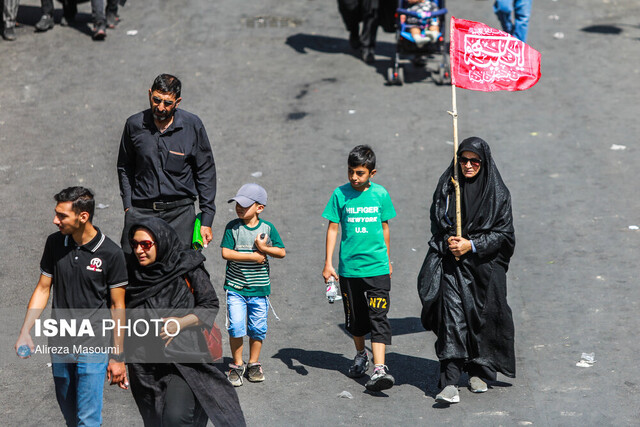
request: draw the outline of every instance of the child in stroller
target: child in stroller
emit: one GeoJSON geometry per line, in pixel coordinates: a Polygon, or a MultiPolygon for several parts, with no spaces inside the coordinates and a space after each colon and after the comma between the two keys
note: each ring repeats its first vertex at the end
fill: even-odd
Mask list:
{"type": "Polygon", "coordinates": [[[428,74],[433,77],[437,84],[450,84],[450,70],[448,54],[449,44],[444,34],[446,29],[445,20],[448,11],[445,6],[445,0],[397,0],[398,7],[395,12],[396,44],[396,52],[394,57],[393,66],[387,69],[387,82],[391,85],[402,85],[404,81],[404,67],[400,64],[401,56],[408,55],[413,55],[412,63],[417,67],[424,67],[428,74]],[[441,55],[441,60],[436,70],[426,68],[427,60],[435,55],[441,55]]]}
{"type": "Polygon", "coordinates": [[[413,13],[409,15],[401,15],[401,21],[406,21],[405,29],[408,29],[416,46],[420,48],[427,44],[435,41],[439,35],[439,21],[437,16],[429,17],[430,12],[434,12],[439,9],[436,1],[424,0],[407,0],[408,6],[408,11],[413,13]],[[428,17],[426,21],[418,17],[428,17]]]}

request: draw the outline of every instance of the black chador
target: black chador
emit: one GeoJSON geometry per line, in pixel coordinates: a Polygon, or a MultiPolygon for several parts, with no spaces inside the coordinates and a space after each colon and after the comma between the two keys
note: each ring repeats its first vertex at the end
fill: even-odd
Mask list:
{"type": "Polygon", "coordinates": [[[440,387],[456,383],[460,373],[451,376],[445,372],[447,363],[453,362],[458,368],[468,370],[472,376],[482,371],[484,379],[495,380],[496,371],[515,378],[514,328],[511,310],[507,303],[506,273],[515,245],[510,193],[503,182],[492,158],[488,144],[480,138],[472,137],[462,142],[457,156],[466,151],[476,153],[482,161],[479,173],[469,180],[459,172],[461,191],[462,237],[473,242],[475,252],[469,251],[456,260],[446,240],[456,234],[455,195],[452,179],[454,167],[461,167],[452,163],[440,178],[434,195],[430,213],[432,237],[429,243],[429,249],[418,278],[418,290],[423,307],[421,317],[423,326],[437,335],[436,352],[441,364],[440,387]]]}

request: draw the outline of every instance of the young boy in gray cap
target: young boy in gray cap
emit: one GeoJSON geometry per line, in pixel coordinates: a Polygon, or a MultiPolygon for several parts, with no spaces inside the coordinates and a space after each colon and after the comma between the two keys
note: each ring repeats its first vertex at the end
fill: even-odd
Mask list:
{"type": "Polygon", "coordinates": [[[229,322],[228,328],[230,345],[233,361],[229,366],[228,379],[235,387],[243,385],[243,376],[247,373],[247,379],[252,382],[264,381],[263,369],[259,359],[262,343],[266,335],[269,304],[270,285],[268,256],[279,258],[285,258],[285,248],[277,231],[272,224],[259,218],[267,203],[267,192],[258,184],[244,184],[229,202],[236,202],[236,211],[238,218],[227,224],[221,244],[222,257],[227,261],[225,283],[224,288],[227,292],[227,306],[229,322]],[[248,365],[243,362],[243,340],[245,335],[249,336],[250,350],[248,365]]]}

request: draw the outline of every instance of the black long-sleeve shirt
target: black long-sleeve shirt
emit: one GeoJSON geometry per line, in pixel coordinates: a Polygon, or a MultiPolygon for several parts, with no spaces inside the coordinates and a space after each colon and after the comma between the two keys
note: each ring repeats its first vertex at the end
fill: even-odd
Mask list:
{"type": "Polygon", "coordinates": [[[173,122],[163,134],[159,132],[153,120],[152,111],[148,109],[132,116],[127,119],[122,135],[117,164],[120,188],[124,209],[128,209],[132,205],[132,201],[169,201],[185,197],[199,198],[199,205],[202,212],[202,226],[211,226],[215,215],[216,173],[214,158],[206,131],[200,119],[195,115],[180,109],[176,110],[173,122]]]}

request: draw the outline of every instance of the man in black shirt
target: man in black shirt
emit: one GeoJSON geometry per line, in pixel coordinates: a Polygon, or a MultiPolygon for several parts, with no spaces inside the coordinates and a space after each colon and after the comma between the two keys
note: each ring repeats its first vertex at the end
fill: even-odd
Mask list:
{"type": "Polygon", "coordinates": [[[215,213],[216,177],[215,163],[206,131],[200,119],[195,115],[177,108],[181,100],[181,81],[173,75],[161,74],[155,80],[149,91],[150,108],[128,118],[125,125],[121,140],[117,164],[121,194],[125,212],[125,223],[121,240],[122,249],[127,253],[132,252],[127,242],[130,225],[142,218],[152,216],[164,219],[177,231],[181,241],[190,246],[195,218],[194,202],[197,196],[202,213],[200,230],[205,247],[213,239],[211,227],[215,213]]]}
{"type": "MultiPolygon", "coordinates": [[[[41,272],[39,280],[29,302],[27,313],[15,348],[25,345],[33,352],[38,353],[31,337],[30,331],[46,306],[52,289],[53,293],[52,310],[54,320],[62,321],[59,313],[64,312],[64,318],[71,318],[79,323],[84,319],[109,318],[124,325],[125,289],[128,282],[124,256],[120,248],[91,223],[95,204],[92,192],[82,187],[70,187],[55,195],[56,205],[53,223],[60,229],[48,237],[40,264],[41,272]]],[[[77,346],[61,347],[52,346],[53,338],[59,345],[61,333],[50,338],[49,349],[41,352],[50,353],[57,400],[68,425],[101,425],[101,418],[103,389],[106,372],[112,384],[119,384],[122,389],[128,388],[123,349],[123,335],[114,334],[113,346],[104,351],[96,351],[96,347],[77,346]]],[[[74,338],[69,343],[87,343],[83,339],[74,338]]],[[[93,328],[93,332],[100,336],[101,330],[93,328]]]]}

